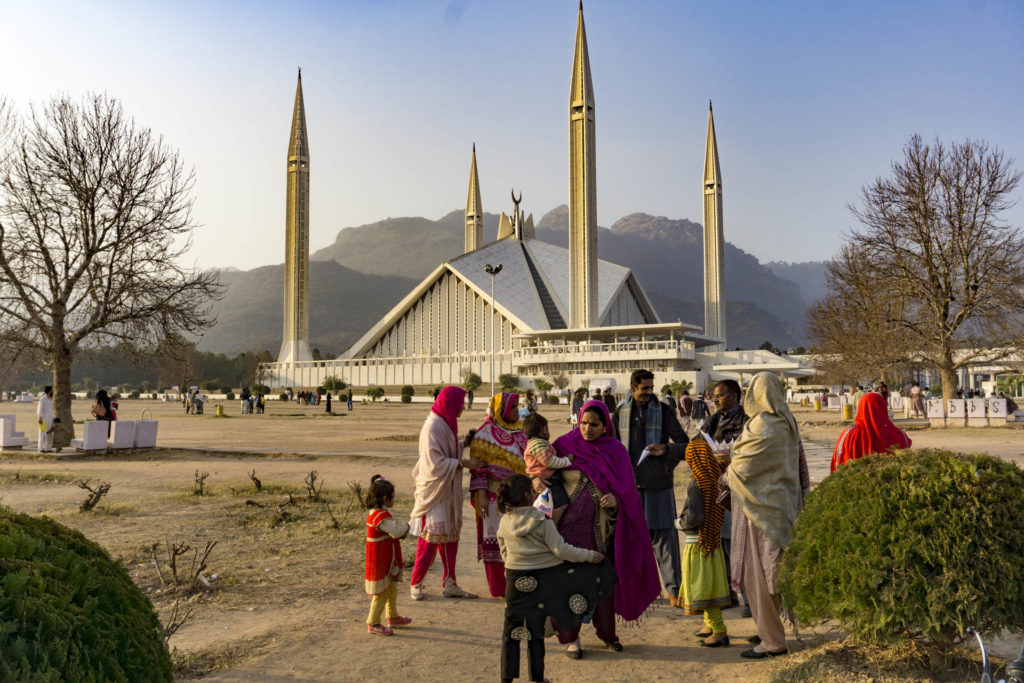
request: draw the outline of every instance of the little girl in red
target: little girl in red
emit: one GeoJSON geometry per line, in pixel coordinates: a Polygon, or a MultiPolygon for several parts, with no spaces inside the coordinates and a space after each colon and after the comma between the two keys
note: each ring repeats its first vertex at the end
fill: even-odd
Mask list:
{"type": "Polygon", "coordinates": [[[367,594],[373,597],[367,622],[369,634],[393,636],[393,627],[402,627],[411,624],[411,618],[398,616],[396,604],[397,585],[400,580],[403,567],[400,539],[405,537],[409,530],[409,524],[396,522],[386,508],[392,507],[394,503],[395,486],[378,474],[372,477],[365,503],[369,510],[366,524],[367,530],[365,585],[367,594]],[[387,625],[381,624],[381,617],[386,607],[387,625]]]}

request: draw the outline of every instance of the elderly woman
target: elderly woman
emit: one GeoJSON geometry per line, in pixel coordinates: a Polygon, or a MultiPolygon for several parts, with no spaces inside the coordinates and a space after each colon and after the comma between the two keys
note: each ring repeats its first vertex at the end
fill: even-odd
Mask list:
{"type": "Polygon", "coordinates": [[[859,401],[854,425],[843,432],[837,441],[831,463],[831,471],[835,472],[838,466],[873,453],[885,453],[892,449],[906,449],[911,447],[912,442],[908,435],[895,425],[889,417],[887,404],[883,396],[877,393],[865,393],[859,401]]]}
{"type": "Polygon", "coordinates": [[[760,641],[756,647],[741,653],[743,657],[755,659],[778,656],[789,652],[780,613],[781,600],[776,581],[782,551],[789,541],[797,516],[803,505],[804,492],[809,488],[809,479],[796,421],[786,405],[781,381],[774,375],[763,371],[754,377],[747,392],[743,407],[749,419],[732,447],[731,460],[726,475],[732,502],[732,566],[731,579],[736,592],[742,590],[748,598],[760,641]]]}
{"type": "Polygon", "coordinates": [[[494,396],[489,403],[486,421],[475,433],[470,444],[471,454],[477,464],[471,473],[470,491],[477,517],[478,547],[478,560],[483,560],[490,593],[492,597],[505,597],[505,570],[497,540],[497,532],[501,515],[497,505],[497,493],[503,481],[513,474],[526,474],[526,466],[523,456],[528,442],[519,417],[519,394],[504,392],[494,396]]]}
{"type": "Polygon", "coordinates": [[[442,584],[444,598],[477,598],[456,584],[455,566],[463,518],[462,513],[463,492],[462,483],[463,468],[478,465],[472,458],[462,459],[463,446],[458,437],[457,419],[463,410],[465,392],[461,387],[447,386],[439,393],[423,426],[419,439],[419,459],[412,472],[415,484],[413,508],[410,523],[410,532],[419,537],[414,565],[410,581],[412,600],[423,600],[423,580],[436,555],[440,552],[443,569],[442,584]]]}
{"type": "MultiPolygon", "coordinates": [[[[575,546],[601,552],[612,562],[617,576],[621,579],[608,597],[596,607],[592,619],[598,637],[612,650],[621,652],[622,646],[616,634],[615,615],[627,622],[638,620],[662,591],[653,550],[627,450],[614,436],[610,415],[603,400],[591,400],[583,405],[578,417],[579,427],[556,440],[554,445],[559,455],[573,457],[572,467],[562,471],[570,502],[558,523],[559,532],[567,542],[575,546]]],[[[574,659],[582,658],[579,626],[570,630],[559,630],[558,640],[568,645],[567,656],[574,659]]]]}

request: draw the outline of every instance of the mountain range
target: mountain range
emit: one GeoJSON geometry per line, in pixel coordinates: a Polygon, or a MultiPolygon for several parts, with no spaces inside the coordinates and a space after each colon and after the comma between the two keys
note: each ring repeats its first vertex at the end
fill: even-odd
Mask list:
{"type": "MultiPolygon", "coordinates": [[[[455,210],[437,220],[418,217],[389,218],[362,226],[341,229],[332,244],[310,255],[310,345],[330,357],[345,350],[440,263],[463,253],[464,213],[455,210]]],[[[700,326],[703,321],[703,230],[696,222],[634,213],[617,220],[610,228],[599,227],[599,257],[632,268],[662,320],[680,320],[700,326]]],[[[805,345],[804,318],[807,304],[824,289],[824,264],[818,262],[761,264],[756,258],[727,242],[725,248],[726,323],[730,348],[753,348],[766,341],[782,348],[805,345]]],[[[219,322],[200,339],[199,349],[230,354],[266,348],[275,354],[281,343],[283,265],[275,265],[246,271],[224,270],[219,274],[226,289],[223,299],[214,306],[219,322]]],[[[568,246],[568,208],[563,204],[544,215],[536,224],[536,238],[558,245],[568,246]]],[[[484,214],[484,243],[496,239],[498,215],[484,214]]]]}

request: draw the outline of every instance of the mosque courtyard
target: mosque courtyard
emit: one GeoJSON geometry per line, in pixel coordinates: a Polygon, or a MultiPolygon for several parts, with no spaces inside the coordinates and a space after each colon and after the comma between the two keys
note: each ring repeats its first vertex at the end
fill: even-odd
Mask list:
{"type": "MultiPolygon", "coordinates": [[[[180,403],[121,400],[119,417],[132,420],[148,408],[159,422],[158,450],[122,454],[82,455],[69,451],[49,456],[5,451],[0,458],[0,502],[20,512],[47,515],[81,532],[107,549],[151,597],[162,622],[168,620],[175,598],[162,588],[150,549],[155,543],[165,579],[168,571],[164,544],[184,541],[196,549],[216,540],[205,574],[212,587],[188,599],[194,615],[170,639],[181,679],[299,681],[412,679],[461,681],[494,680],[498,675],[502,602],[484,597],[470,601],[440,599],[440,563],[428,575],[425,602],[411,602],[407,591],[399,589],[399,612],[414,622],[391,638],[369,637],[364,625],[369,602],[363,587],[365,511],[356,507],[349,483],[367,484],[372,474],[381,473],[397,486],[396,517],[409,515],[418,433],[429,404],[364,404],[328,417],[323,408],[271,401],[265,415],[240,415],[237,401],[223,402],[225,417],[216,417],[216,401],[209,403],[204,416],[185,415],[180,403]],[[110,482],[110,491],[91,513],[78,512],[84,492],[77,481],[110,482]],[[310,501],[303,481],[314,470],[325,502],[310,501]],[[208,472],[202,496],[194,494],[196,475],[208,472]],[[249,473],[262,481],[258,492],[249,473]]],[[[583,632],[584,660],[567,660],[554,638],[547,641],[547,675],[551,680],[652,681],[665,680],[766,681],[783,662],[747,661],[738,657],[755,626],[735,609],[724,611],[733,647],[702,649],[690,634],[700,626],[700,617],[687,617],[663,600],[634,628],[620,629],[624,652],[605,651],[590,629],[583,632]]],[[[908,429],[915,446],[988,453],[1024,465],[1024,430],[1012,426],[982,429],[908,429]]],[[[813,483],[828,475],[832,447],[843,427],[838,414],[794,408],[807,448],[813,483]]],[[[472,592],[486,594],[482,565],[476,562],[473,514],[467,506],[458,566],[459,583],[472,592]]],[[[791,643],[791,661],[809,647],[838,636],[825,628],[806,628],[791,643]]],[[[34,425],[34,405],[4,403],[0,413],[15,414],[22,432],[34,425]]],[[[540,407],[551,422],[553,438],[568,429],[565,405],[540,407]]],[[[483,401],[459,418],[462,433],[483,421],[483,401]]],[[[1012,658],[1020,642],[1015,637],[997,646],[997,653],[1012,658]]],[[[75,420],[86,419],[91,402],[75,401],[75,420]]],[[[413,558],[414,542],[402,542],[406,560],[413,558]]],[[[676,483],[680,497],[685,486],[685,467],[676,483]]]]}

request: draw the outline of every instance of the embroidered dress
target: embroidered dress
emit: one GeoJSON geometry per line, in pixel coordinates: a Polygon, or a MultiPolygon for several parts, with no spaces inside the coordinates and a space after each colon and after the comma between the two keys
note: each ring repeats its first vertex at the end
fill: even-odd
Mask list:
{"type": "Polygon", "coordinates": [[[368,595],[377,595],[386,591],[392,584],[400,582],[403,566],[402,554],[400,540],[391,536],[379,528],[382,522],[392,519],[390,512],[385,509],[373,509],[368,512],[367,522],[365,588],[368,595]]]}

